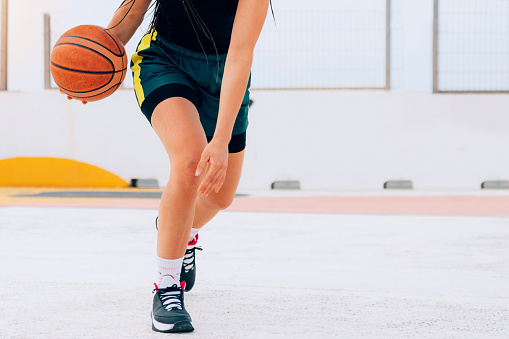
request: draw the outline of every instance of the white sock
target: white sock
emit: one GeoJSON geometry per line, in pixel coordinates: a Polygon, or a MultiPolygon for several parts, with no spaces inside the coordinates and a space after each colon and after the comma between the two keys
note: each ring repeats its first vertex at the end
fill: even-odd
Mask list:
{"type": "Polygon", "coordinates": [[[191,243],[196,235],[200,230],[199,228],[192,228],[190,235],[190,237],[188,243],[191,243]]]}
{"type": "MultiPolygon", "coordinates": [[[[163,278],[168,277],[172,277],[175,282],[176,282],[179,287],[180,283],[180,275],[183,263],[184,257],[177,259],[172,260],[170,259],[164,259],[157,256],[157,284],[158,288],[164,288],[169,286],[162,286],[163,278]]],[[[168,279],[164,279],[165,285],[169,285],[172,281],[168,279]]]]}

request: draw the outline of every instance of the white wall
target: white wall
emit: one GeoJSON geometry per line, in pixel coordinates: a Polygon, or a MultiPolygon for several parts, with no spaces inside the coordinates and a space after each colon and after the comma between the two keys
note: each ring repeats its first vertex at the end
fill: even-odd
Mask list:
{"type": "Polygon", "coordinates": [[[289,92],[256,92],[252,95],[255,101],[251,114],[248,166],[243,181],[243,187],[265,185],[273,179],[301,179],[304,189],[375,190],[381,188],[384,181],[405,179],[414,181],[415,189],[478,189],[483,180],[509,179],[509,95],[480,96],[476,95],[435,95],[428,93],[335,91],[289,92]]]}
{"type": "MultiPolygon", "coordinates": [[[[477,189],[483,180],[507,179],[509,175],[509,113],[509,95],[435,95],[426,93],[335,91],[254,91],[252,96],[255,101],[251,111],[245,169],[240,189],[267,189],[273,180],[300,179],[304,189],[343,190],[380,190],[383,182],[390,179],[413,179],[416,189],[477,189]]],[[[134,177],[157,177],[162,184],[168,179],[169,167],[164,151],[142,114],[138,111],[132,91],[122,90],[106,100],[84,106],[77,102],[68,102],[54,90],[28,93],[0,93],[1,110],[0,121],[1,158],[20,156],[50,156],[70,158],[100,166],[121,176],[127,180],[134,177]]]]}
{"type": "MultiPolygon", "coordinates": [[[[252,91],[254,104],[251,110],[245,168],[240,189],[267,189],[273,180],[300,179],[304,189],[340,190],[379,190],[386,180],[404,179],[413,180],[416,189],[477,189],[483,180],[509,179],[509,95],[432,95],[432,0],[395,1],[394,6],[396,57],[393,61],[393,91],[252,91]]],[[[127,180],[134,177],[156,177],[163,185],[168,178],[169,166],[164,150],[137,106],[132,90],[121,90],[103,101],[84,106],[77,102],[69,102],[55,90],[43,90],[43,63],[42,14],[50,9],[51,1],[10,0],[9,63],[9,92],[0,92],[0,159],[18,156],[50,156],[70,158],[100,166],[121,176],[127,180]]],[[[117,5],[108,2],[105,6],[114,10],[117,5]]]]}

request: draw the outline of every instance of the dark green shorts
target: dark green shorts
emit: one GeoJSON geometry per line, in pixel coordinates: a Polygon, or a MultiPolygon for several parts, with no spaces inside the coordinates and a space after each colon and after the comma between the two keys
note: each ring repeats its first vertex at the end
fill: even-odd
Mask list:
{"type": "MultiPolygon", "coordinates": [[[[133,74],[135,92],[141,110],[150,122],[153,111],[160,102],[172,97],[182,97],[187,99],[195,105],[199,113],[201,123],[207,136],[211,137],[214,133],[218,116],[221,86],[226,58],[227,54],[212,55],[194,52],[173,44],[159,37],[156,30],[144,36],[137,47],[137,52],[132,56],[131,67],[133,74]]],[[[245,134],[248,124],[249,94],[250,78],[245,95],[234,125],[232,136],[245,134]]]]}

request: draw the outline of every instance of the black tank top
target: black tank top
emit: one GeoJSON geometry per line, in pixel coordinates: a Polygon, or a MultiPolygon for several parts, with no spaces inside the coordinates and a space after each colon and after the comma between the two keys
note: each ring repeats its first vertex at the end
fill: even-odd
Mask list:
{"type": "Polygon", "coordinates": [[[192,51],[210,54],[215,54],[214,44],[215,43],[218,53],[225,54],[228,52],[234,20],[236,13],[238,4],[238,0],[158,0],[160,4],[157,23],[155,27],[159,35],[171,42],[192,51]],[[200,27],[200,22],[203,22],[213,38],[214,43],[205,34],[200,27]]]}

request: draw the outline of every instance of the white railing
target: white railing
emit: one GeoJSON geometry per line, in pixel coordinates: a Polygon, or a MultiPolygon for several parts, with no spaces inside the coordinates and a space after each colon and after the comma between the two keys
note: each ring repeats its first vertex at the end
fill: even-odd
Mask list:
{"type": "Polygon", "coordinates": [[[478,93],[497,92],[509,92],[509,1],[505,0],[435,0],[434,23],[434,92],[474,92],[478,93]]]}
{"type": "Polygon", "coordinates": [[[8,19],[8,0],[1,0],[0,3],[0,90],[7,90],[7,41],[8,19]]]}
{"type": "MultiPolygon", "coordinates": [[[[253,67],[252,89],[379,89],[390,90],[391,37],[391,0],[362,0],[363,6],[350,6],[347,1],[341,0],[345,5],[331,10],[318,9],[313,11],[299,10],[275,10],[277,26],[269,15],[256,49],[253,67]]],[[[45,13],[45,88],[57,88],[49,71],[49,57],[52,46],[63,32],[66,20],[61,18],[50,25],[50,15],[45,13]]],[[[141,27],[127,48],[128,55],[132,54],[144,30],[141,27]]],[[[128,71],[123,87],[132,89],[132,79],[128,71]]]]}
{"type": "Polygon", "coordinates": [[[390,89],[390,0],[381,0],[374,8],[349,10],[345,9],[309,11],[293,10],[276,12],[277,27],[269,17],[259,40],[255,53],[253,68],[253,89],[390,89]]]}

